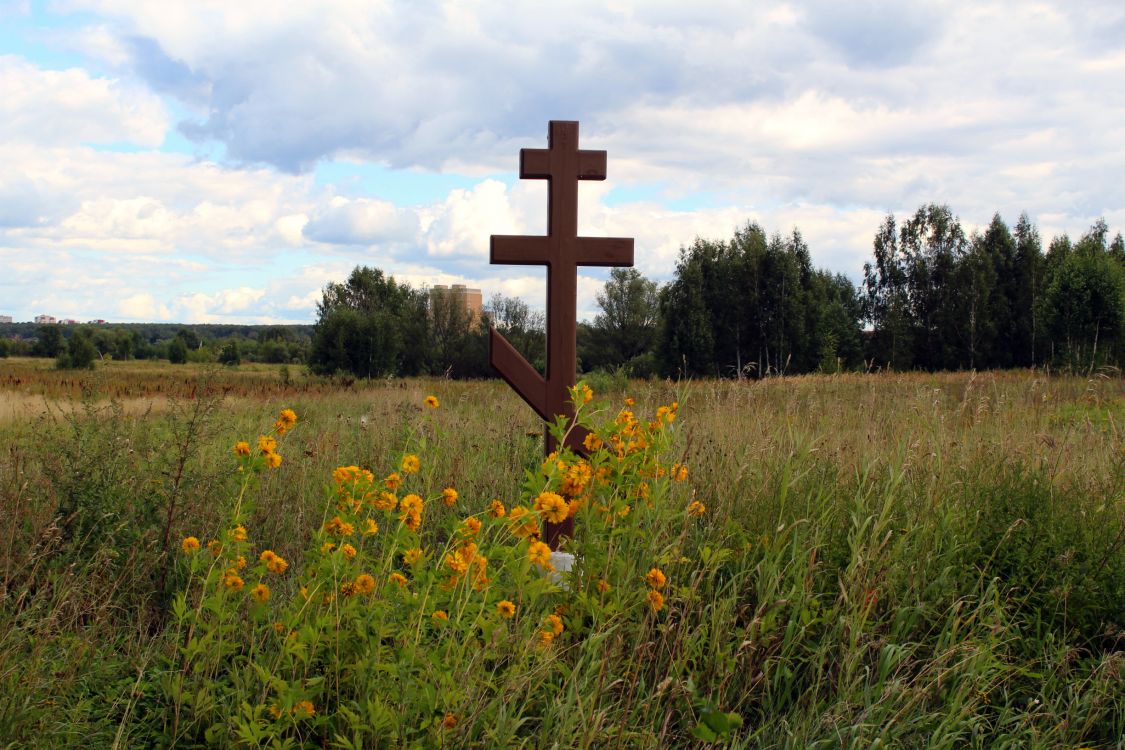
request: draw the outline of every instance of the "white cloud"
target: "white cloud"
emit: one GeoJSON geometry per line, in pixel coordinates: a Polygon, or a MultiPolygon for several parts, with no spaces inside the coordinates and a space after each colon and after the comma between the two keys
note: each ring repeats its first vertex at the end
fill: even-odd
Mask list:
{"type": "Polygon", "coordinates": [[[338,196],[333,198],[314,215],[302,228],[303,236],[312,241],[334,244],[355,245],[370,245],[386,243],[399,243],[417,239],[419,229],[419,219],[413,211],[400,208],[387,201],[368,199],[350,199],[338,196]]]}
{"type": "Polygon", "coordinates": [[[4,94],[0,99],[0,142],[42,145],[127,142],[152,147],[161,145],[169,125],[167,113],[160,99],[141,87],[117,80],[93,77],[86,71],[75,68],[59,71],[41,69],[16,56],[0,56],[0,89],[4,94]]]}
{"type": "Polygon", "coordinates": [[[158,303],[152,294],[141,292],[122,299],[117,308],[118,314],[126,319],[144,321],[166,321],[172,316],[168,306],[158,303]]]}

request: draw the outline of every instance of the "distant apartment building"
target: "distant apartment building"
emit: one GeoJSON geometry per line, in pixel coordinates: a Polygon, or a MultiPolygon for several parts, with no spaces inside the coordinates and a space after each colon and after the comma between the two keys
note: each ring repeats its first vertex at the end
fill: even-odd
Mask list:
{"type": "Polygon", "coordinates": [[[455,284],[450,287],[443,285],[435,285],[431,292],[435,294],[450,294],[456,299],[460,300],[465,307],[469,311],[473,321],[478,320],[482,313],[483,308],[482,303],[482,293],[480,289],[467,288],[464,284],[455,284]]]}
{"type": "Polygon", "coordinates": [[[34,323],[39,324],[54,324],[58,322],[54,316],[42,314],[35,317],[34,319],[34,323]]]}
{"type": "Polygon", "coordinates": [[[14,319],[10,316],[0,315],[0,324],[7,323],[12,323],[14,319]]]}

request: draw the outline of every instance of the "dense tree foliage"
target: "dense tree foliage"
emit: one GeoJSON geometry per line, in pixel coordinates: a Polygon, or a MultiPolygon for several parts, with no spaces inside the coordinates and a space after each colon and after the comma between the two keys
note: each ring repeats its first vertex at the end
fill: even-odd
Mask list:
{"type": "Polygon", "coordinates": [[[807,245],[796,229],[788,237],[770,236],[758,224],[747,224],[727,243],[699,239],[681,251],[674,279],[659,294],[662,325],[658,342],[663,373],[728,377],[739,377],[855,367],[862,363],[860,328],[861,307],[853,285],[844,277],[813,268],[807,245]]]}
{"type": "Polygon", "coordinates": [[[873,366],[932,369],[996,368],[1052,365],[1080,369],[1125,363],[1125,264],[1120,233],[1109,243],[1106,223],[1100,220],[1073,246],[1068,237],[1055,238],[1044,256],[1038,233],[1026,215],[1021,216],[1013,233],[998,214],[984,231],[967,237],[948,206],[924,205],[897,230],[894,216],[888,216],[874,239],[874,261],[865,265],[863,286],[864,318],[872,326],[867,355],[873,366]]]}
{"type": "Polygon", "coordinates": [[[495,375],[488,362],[488,329],[493,325],[531,362],[542,368],[545,354],[544,317],[519,300],[495,295],[478,316],[451,290],[416,290],[377,269],[357,266],[345,284],[329,284],[318,307],[318,316],[310,349],[309,366],[313,372],[326,375],[345,373],[361,377],[431,374],[462,378],[489,377],[495,375]]]}

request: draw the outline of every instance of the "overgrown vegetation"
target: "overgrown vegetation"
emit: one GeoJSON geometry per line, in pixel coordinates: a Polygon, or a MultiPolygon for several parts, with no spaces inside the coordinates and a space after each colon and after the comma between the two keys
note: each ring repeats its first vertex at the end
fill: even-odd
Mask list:
{"type": "Polygon", "coordinates": [[[600,378],[582,413],[607,446],[587,469],[572,456],[543,465],[537,425],[520,401],[500,384],[423,380],[334,384],[250,366],[206,372],[192,364],[133,374],[137,392],[104,399],[115,379],[81,372],[85,400],[66,404],[68,375],[18,358],[0,362],[1,399],[14,398],[13,378],[52,397],[1,422],[0,507],[10,521],[0,536],[0,735],[14,747],[213,745],[540,747],[547,738],[563,747],[716,745],[734,747],[1115,747],[1124,732],[1125,518],[1121,380],[1008,373],[981,375],[845,375],[689,385],[600,378]],[[513,505],[542,513],[560,506],[544,492],[579,502],[576,570],[558,586],[543,574],[535,546],[510,523],[513,505]],[[257,441],[289,406],[299,421],[272,445],[257,441]],[[159,387],[184,398],[133,403],[159,387]],[[411,494],[423,502],[414,525],[401,500],[411,494]],[[406,454],[418,457],[418,473],[404,472],[406,454]]]}

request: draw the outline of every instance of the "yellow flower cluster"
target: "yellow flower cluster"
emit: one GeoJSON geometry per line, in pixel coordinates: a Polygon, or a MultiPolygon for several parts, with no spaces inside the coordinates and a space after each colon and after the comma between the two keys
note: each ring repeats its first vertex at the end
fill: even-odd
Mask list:
{"type": "Polygon", "coordinates": [[[344,521],[339,515],[335,516],[325,524],[324,529],[327,533],[338,536],[351,536],[354,532],[354,527],[351,523],[344,521]]]}
{"type": "Polygon", "coordinates": [[[663,572],[658,568],[653,567],[646,575],[645,579],[650,588],[647,594],[647,600],[653,612],[659,612],[665,607],[664,595],[658,590],[663,588],[666,584],[666,578],[663,572]]]}
{"type": "Polygon", "coordinates": [[[274,424],[274,430],[279,435],[283,435],[291,429],[297,423],[297,414],[291,409],[287,408],[282,410],[274,424]]]}
{"type": "MultiPolygon", "coordinates": [[[[257,450],[262,464],[251,464],[256,469],[263,465],[270,469],[276,469],[282,464],[282,458],[277,452],[277,442],[274,437],[267,435],[260,435],[257,440],[257,450]]],[[[280,412],[274,424],[274,430],[278,436],[283,436],[297,423],[297,415],[292,409],[286,408],[280,412]]],[[[233,452],[243,462],[251,458],[252,453],[250,444],[245,441],[239,441],[234,444],[233,452]]]]}
{"type": "Polygon", "coordinates": [[[558,614],[549,614],[544,618],[542,628],[539,633],[540,644],[544,646],[549,646],[557,636],[561,635],[564,631],[564,625],[561,618],[558,614]]]}
{"type": "Polygon", "coordinates": [[[423,501],[421,497],[415,494],[408,494],[400,501],[399,508],[401,512],[400,519],[411,531],[417,531],[421,524],[423,508],[423,501]]]}
{"type": "Polygon", "coordinates": [[[483,591],[490,582],[487,575],[488,558],[478,553],[478,545],[470,541],[464,541],[447,553],[443,561],[444,567],[449,571],[449,576],[443,585],[446,590],[454,588],[467,573],[471,584],[475,591],[483,591]]]}
{"type": "Polygon", "coordinates": [[[268,571],[278,575],[282,574],[288,569],[288,562],[270,550],[264,550],[259,557],[260,561],[265,563],[268,571]]]}
{"type": "Polygon", "coordinates": [[[474,537],[479,533],[483,523],[477,517],[467,517],[462,523],[460,530],[460,534],[467,537],[474,537]]]}

